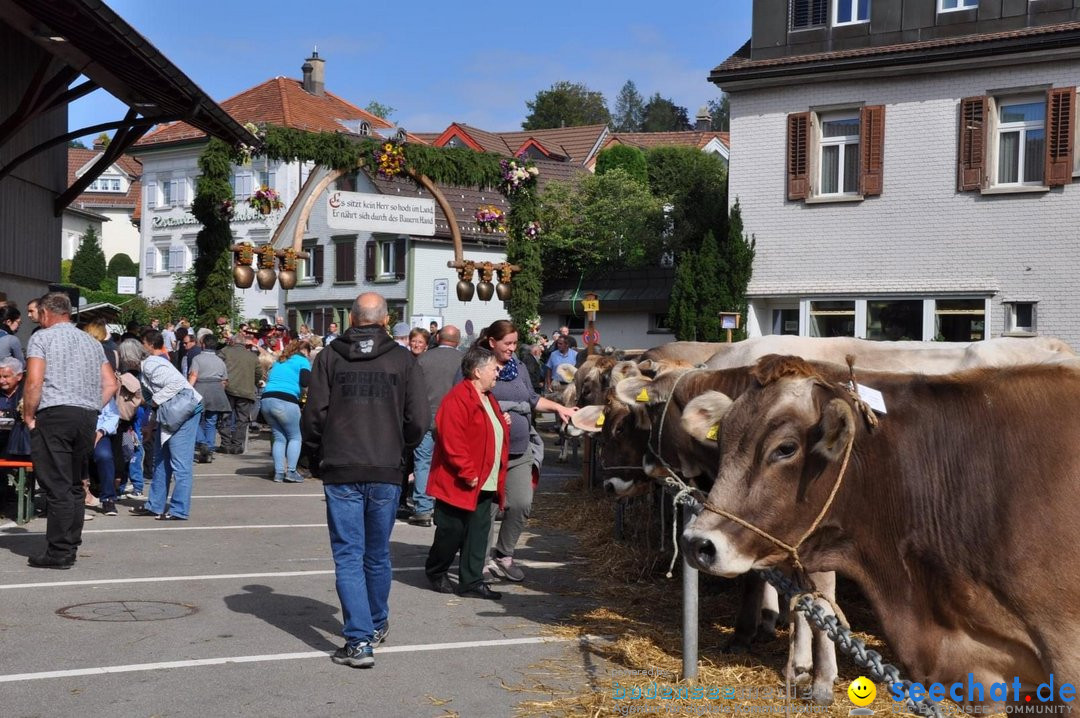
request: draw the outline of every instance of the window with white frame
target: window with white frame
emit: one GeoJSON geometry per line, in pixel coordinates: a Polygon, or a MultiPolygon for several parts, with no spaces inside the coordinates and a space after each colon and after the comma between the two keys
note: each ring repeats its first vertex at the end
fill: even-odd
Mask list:
{"type": "Polygon", "coordinates": [[[906,340],[921,341],[923,337],[923,301],[919,299],[911,300],[883,299],[881,300],[867,300],[866,323],[865,338],[873,340],[885,340],[889,341],[906,340]]]}
{"type": "Polygon", "coordinates": [[[948,12],[976,8],[978,5],[978,0],[939,0],[938,7],[938,12],[948,12]]]}
{"type": "Polygon", "coordinates": [[[995,180],[996,185],[1044,185],[1044,166],[1046,147],[1046,101],[1044,97],[1030,97],[1026,98],[997,100],[998,108],[995,145],[997,170],[995,180]]]}
{"type": "Polygon", "coordinates": [[[986,299],[976,299],[960,298],[958,299],[938,299],[934,306],[935,322],[934,340],[939,341],[956,341],[967,342],[985,339],[986,299]]]}
{"type": "Polygon", "coordinates": [[[1007,302],[1003,304],[1005,316],[1005,334],[1035,334],[1037,329],[1037,302],[1016,302],[1007,302]]]}
{"type": "Polygon", "coordinates": [[[377,245],[378,257],[378,278],[392,278],[396,277],[396,249],[394,240],[380,240],[377,245]]]}
{"type": "Polygon", "coordinates": [[[828,0],[790,0],[789,13],[789,26],[791,30],[799,30],[823,26],[827,23],[828,0]]]}
{"type": "Polygon", "coordinates": [[[260,187],[266,187],[271,189],[275,189],[276,177],[276,172],[267,170],[261,170],[259,173],[259,181],[260,187]]]}
{"type": "Polygon", "coordinates": [[[160,206],[169,207],[173,205],[173,198],[174,186],[171,180],[163,180],[160,182],[161,196],[160,206]]]}
{"type": "Polygon", "coordinates": [[[771,318],[771,333],[775,335],[799,335],[799,308],[792,308],[776,308],[772,309],[771,318]]]}
{"type": "Polygon", "coordinates": [[[810,302],[810,309],[809,314],[810,320],[809,335],[813,337],[822,337],[855,336],[855,300],[830,300],[820,301],[816,300],[810,302]]]}
{"type": "Polygon", "coordinates": [[[233,174],[230,182],[233,189],[234,199],[241,200],[249,199],[253,193],[253,175],[247,172],[233,174]]]}
{"type": "Polygon", "coordinates": [[[836,0],[834,8],[833,25],[842,25],[864,23],[869,21],[870,0],[836,0]]]}
{"type": "Polygon", "coordinates": [[[826,195],[859,194],[859,148],[860,132],[858,112],[850,113],[824,114],[820,116],[820,151],[819,162],[820,172],[817,195],[826,195]]]}
{"type": "Polygon", "coordinates": [[[87,191],[96,192],[126,192],[127,188],[118,175],[102,175],[96,179],[87,187],[87,191]]]}

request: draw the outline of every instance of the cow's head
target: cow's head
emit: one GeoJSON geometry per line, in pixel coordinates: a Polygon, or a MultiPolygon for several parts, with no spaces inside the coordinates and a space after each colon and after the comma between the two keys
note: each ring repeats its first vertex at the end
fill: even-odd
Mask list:
{"type": "MultiPolygon", "coordinates": [[[[845,389],[824,382],[805,361],[791,357],[766,357],[752,371],[758,382],[733,401],[714,397],[703,402],[710,413],[701,416],[696,429],[719,419],[720,465],[718,476],[708,496],[708,503],[793,546],[816,519],[834,485],[845,452],[857,429],[854,410],[845,389]]],[[[689,561],[706,572],[729,577],[779,563],[788,557],[786,550],[734,521],[705,509],[688,525],[681,538],[689,561]]]]}
{"type": "Polygon", "coordinates": [[[637,440],[628,432],[633,430],[632,415],[626,407],[618,402],[610,402],[606,405],[593,405],[582,408],[572,416],[571,421],[578,429],[593,434],[599,442],[598,455],[601,473],[605,476],[604,487],[606,493],[618,499],[645,494],[651,489],[652,481],[642,470],[642,446],[647,434],[637,440]]]}

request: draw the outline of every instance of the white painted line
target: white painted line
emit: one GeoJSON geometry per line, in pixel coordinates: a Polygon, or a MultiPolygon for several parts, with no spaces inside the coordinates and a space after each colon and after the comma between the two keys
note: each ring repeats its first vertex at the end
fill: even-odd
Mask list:
{"type": "MultiPolygon", "coordinates": [[[[235,663],[251,663],[328,657],[329,652],[311,651],[305,652],[214,658],[98,667],[31,673],[0,675],[0,683],[100,675],[220,665],[235,663]]],[[[561,637],[534,637],[510,639],[383,647],[378,648],[378,655],[474,648],[483,648],[568,642],[578,640],[590,641],[601,637],[585,636],[580,639],[561,637]]]]}
{"type": "Polygon", "coordinates": [[[208,499],[231,498],[286,498],[309,497],[325,498],[325,494],[321,493],[315,494],[244,494],[222,495],[193,495],[191,499],[208,499]]]}
{"type": "Polygon", "coordinates": [[[263,467],[246,465],[241,468],[250,469],[254,468],[259,469],[265,469],[265,474],[251,474],[249,473],[239,474],[235,472],[229,473],[194,473],[195,478],[212,477],[226,477],[249,478],[253,478],[261,480],[268,480],[271,473],[272,466],[268,464],[263,467]]]}
{"type": "MultiPolygon", "coordinates": [[[[187,581],[291,577],[334,574],[334,570],[318,570],[283,572],[268,572],[254,573],[151,577],[144,577],[113,579],[94,579],[70,581],[61,581],[0,585],[0,590],[81,586],[87,586],[187,581]]],[[[424,570],[424,566],[412,566],[391,568],[393,572],[419,571],[424,570]]]]}
{"type": "Polygon", "coordinates": [[[300,524],[237,525],[217,526],[201,526],[179,525],[185,522],[163,521],[154,523],[157,525],[138,528],[108,529],[84,529],[83,534],[125,533],[167,531],[196,531],[219,530],[259,529],[306,528],[326,528],[326,523],[300,524]]]}

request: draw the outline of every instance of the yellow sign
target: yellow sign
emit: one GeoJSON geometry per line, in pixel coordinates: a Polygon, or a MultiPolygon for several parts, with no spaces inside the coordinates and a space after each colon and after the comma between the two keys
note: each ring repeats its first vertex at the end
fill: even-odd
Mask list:
{"type": "Polygon", "coordinates": [[[599,300],[582,300],[583,308],[584,312],[599,312],[599,300]]]}
{"type": "Polygon", "coordinates": [[[636,397],[636,401],[639,402],[645,403],[649,402],[649,396],[646,388],[643,387],[639,393],[636,397]]]}

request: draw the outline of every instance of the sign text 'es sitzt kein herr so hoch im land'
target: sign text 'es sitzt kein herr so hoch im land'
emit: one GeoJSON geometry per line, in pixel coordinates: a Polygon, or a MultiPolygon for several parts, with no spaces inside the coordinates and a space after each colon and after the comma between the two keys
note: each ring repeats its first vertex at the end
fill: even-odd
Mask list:
{"type": "Polygon", "coordinates": [[[327,194],[327,222],[330,229],[427,236],[435,234],[435,201],[426,198],[338,191],[327,194]]]}

